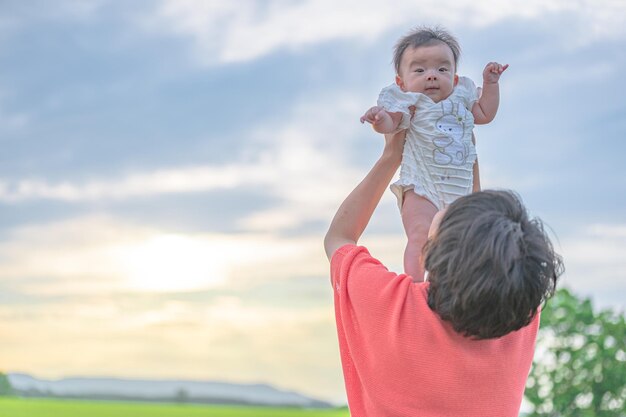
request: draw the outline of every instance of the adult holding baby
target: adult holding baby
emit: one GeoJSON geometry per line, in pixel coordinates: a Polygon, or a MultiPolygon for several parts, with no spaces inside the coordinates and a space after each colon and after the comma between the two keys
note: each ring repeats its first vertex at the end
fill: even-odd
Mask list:
{"type": "Polygon", "coordinates": [[[339,345],[351,417],[433,417],[452,416],[475,417],[517,417],[533,356],[541,304],[553,294],[562,265],[538,219],[531,219],[518,197],[510,191],[482,191],[460,197],[434,219],[424,254],[428,282],[414,281],[410,275],[391,272],[364,247],[357,244],[383,194],[401,163],[406,133],[386,134],[383,153],[363,180],[346,198],[337,211],[324,240],[325,251],[330,261],[339,345]]]}

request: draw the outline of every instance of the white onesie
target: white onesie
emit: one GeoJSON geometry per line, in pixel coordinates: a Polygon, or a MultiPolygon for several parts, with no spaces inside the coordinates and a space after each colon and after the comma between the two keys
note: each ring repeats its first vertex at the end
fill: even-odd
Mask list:
{"type": "Polygon", "coordinates": [[[413,189],[417,194],[429,199],[439,210],[445,208],[458,198],[471,192],[473,184],[473,166],[476,159],[475,147],[472,141],[472,132],[474,125],[474,118],[470,110],[478,98],[476,86],[469,78],[460,77],[450,97],[437,103],[422,93],[403,92],[395,83],[381,90],[377,104],[390,112],[401,112],[403,116],[399,129],[408,129],[403,154],[400,175],[400,179],[391,185],[391,189],[398,198],[398,206],[402,207],[404,191],[413,189]],[[412,119],[409,106],[415,106],[416,110],[412,119]]]}

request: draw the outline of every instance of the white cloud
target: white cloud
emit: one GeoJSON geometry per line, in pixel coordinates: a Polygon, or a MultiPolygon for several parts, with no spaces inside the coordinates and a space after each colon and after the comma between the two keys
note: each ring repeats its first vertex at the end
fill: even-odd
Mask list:
{"type": "Polygon", "coordinates": [[[245,61],[262,56],[279,48],[295,48],[328,40],[353,36],[374,36],[386,27],[385,19],[380,19],[376,10],[370,10],[360,2],[351,0],[338,7],[337,3],[325,0],[296,2],[282,1],[259,2],[251,0],[234,3],[230,2],[184,0],[180,1],[163,1],[160,7],[152,17],[143,21],[144,27],[161,32],[166,31],[191,38],[202,63],[208,64],[245,61]],[[347,13],[351,10],[360,10],[358,19],[348,18],[347,13]]]}
{"type": "Polygon", "coordinates": [[[308,236],[284,240],[268,234],[256,233],[234,235],[216,234],[194,234],[178,235],[152,227],[139,226],[107,216],[95,215],[58,222],[20,227],[10,232],[0,245],[0,281],[28,294],[47,296],[55,295],[86,294],[97,292],[108,293],[118,291],[158,292],[181,291],[220,287],[241,288],[254,283],[314,275],[325,276],[327,271],[319,236],[308,236]]]}
{"type": "Polygon", "coordinates": [[[310,97],[294,106],[291,112],[282,117],[280,126],[272,122],[240,134],[251,142],[253,153],[243,155],[241,159],[217,166],[188,166],[165,168],[149,172],[138,172],[116,178],[98,179],[83,182],[69,181],[53,182],[39,178],[8,181],[0,179],[0,202],[17,203],[27,200],[46,199],[73,202],[119,200],[154,195],[178,193],[194,193],[248,186],[257,187],[280,200],[279,205],[254,214],[241,220],[240,227],[257,232],[273,232],[292,228],[308,221],[328,221],[339,203],[365,172],[354,168],[350,159],[355,140],[370,142],[356,145],[361,148],[377,141],[382,150],[382,138],[357,121],[367,100],[337,92],[319,97],[310,97]],[[328,103],[333,103],[333,111],[329,111],[328,103]]]}
{"type": "Polygon", "coordinates": [[[355,168],[352,155],[355,149],[362,149],[377,141],[382,150],[382,137],[374,132],[367,126],[361,125],[358,120],[368,100],[350,96],[338,92],[330,95],[307,97],[306,101],[299,102],[284,119],[281,125],[273,124],[261,127],[253,135],[253,141],[263,149],[260,158],[273,167],[277,175],[276,181],[267,184],[267,192],[279,198],[280,204],[245,218],[241,222],[242,227],[251,230],[268,232],[293,228],[308,221],[329,221],[340,202],[365,174],[365,170],[355,168]],[[332,112],[328,106],[332,102],[332,112]]]}
{"type": "Polygon", "coordinates": [[[584,30],[576,34],[574,43],[623,35],[625,30],[626,3],[619,0],[579,0],[574,2],[563,0],[517,0],[505,2],[494,0],[445,0],[425,6],[416,1],[402,0],[387,3],[371,0],[360,1],[352,0],[337,1],[329,0],[288,1],[280,0],[261,2],[250,0],[235,3],[219,1],[189,0],[164,0],[152,15],[142,18],[141,25],[145,30],[190,38],[193,42],[196,58],[205,65],[252,60],[281,49],[296,49],[331,40],[353,38],[372,39],[387,31],[406,29],[419,23],[439,23],[449,26],[464,26],[483,27],[509,18],[540,19],[543,15],[563,13],[573,14],[580,17],[584,30]]]}
{"type": "Polygon", "coordinates": [[[592,224],[572,234],[564,237],[557,246],[557,250],[561,252],[564,258],[566,270],[562,283],[582,295],[591,296],[603,306],[611,305],[624,309],[626,305],[624,301],[624,294],[626,294],[626,259],[624,255],[626,251],[626,224],[592,224]]]}
{"type": "Polygon", "coordinates": [[[66,181],[55,183],[40,178],[25,179],[11,182],[0,180],[0,200],[7,202],[18,202],[31,199],[48,199],[72,202],[96,200],[121,199],[159,194],[212,191],[216,189],[231,188],[247,183],[263,183],[273,180],[272,169],[262,164],[251,166],[242,165],[202,166],[179,167],[156,170],[152,172],[134,173],[118,179],[94,180],[81,183],[66,181]]]}
{"type": "Polygon", "coordinates": [[[113,282],[120,270],[111,264],[109,255],[104,248],[116,241],[123,241],[126,235],[124,228],[101,216],[89,219],[78,219],[45,225],[27,226],[14,230],[5,237],[0,245],[0,258],[4,260],[0,265],[0,278],[4,283],[14,285],[37,294],[44,294],[54,290],[55,294],[79,293],[114,287],[119,282],[113,282]]]}

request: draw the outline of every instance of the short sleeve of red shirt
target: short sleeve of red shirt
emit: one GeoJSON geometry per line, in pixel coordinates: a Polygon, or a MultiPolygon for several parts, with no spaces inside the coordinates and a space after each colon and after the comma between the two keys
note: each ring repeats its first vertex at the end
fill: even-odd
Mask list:
{"type": "Polygon", "coordinates": [[[478,341],[461,336],[446,322],[441,320],[427,305],[428,284],[412,282],[411,276],[391,272],[380,262],[371,256],[366,248],[354,245],[345,245],[336,251],[331,260],[331,280],[334,292],[335,313],[342,365],[350,409],[352,417],[416,416],[427,417],[439,417],[455,415],[467,417],[513,417],[518,415],[524,388],[532,360],[539,318],[524,328],[500,338],[478,341]]]}
{"type": "Polygon", "coordinates": [[[390,271],[380,262],[371,256],[366,248],[353,245],[344,245],[333,256],[331,266],[331,275],[335,292],[340,297],[349,297],[345,306],[357,309],[363,316],[363,325],[370,325],[374,327],[378,324],[383,324],[385,320],[377,320],[380,316],[381,309],[387,312],[393,312],[395,306],[397,310],[402,306],[392,304],[402,304],[403,300],[401,294],[407,295],[412,289],[412,279],[406,275],[398,275],[390,271]]]}

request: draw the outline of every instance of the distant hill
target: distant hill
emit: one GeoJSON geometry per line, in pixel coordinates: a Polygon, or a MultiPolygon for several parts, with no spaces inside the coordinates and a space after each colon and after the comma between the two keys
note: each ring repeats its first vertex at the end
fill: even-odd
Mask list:
{"type": "Polygon", "coordinates": [[[7,377],[16,393],[21,396],[34,397],[75,398],[83,399],[195,403],[202,403],[297,407],[310,408],[324,408],[333,407],[329,403],[308,397],[295,392],[280,390],[266,384],[237,384],[209,381],[167,380],[153,380],[77,377],[54,380],[44,380],[22,373],[9,373],[7,377]]]}

